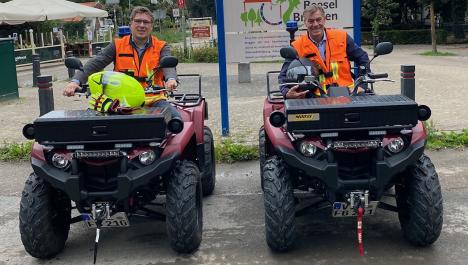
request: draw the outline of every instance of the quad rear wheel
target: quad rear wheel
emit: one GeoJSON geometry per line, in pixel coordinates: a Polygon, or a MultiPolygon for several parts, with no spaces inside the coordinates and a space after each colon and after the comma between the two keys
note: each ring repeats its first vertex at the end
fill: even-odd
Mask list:
{"type": "Polygon", "coordinates": [[[202,212],[202,189],[200,172],[196,164],[190,161],[177,161],[168,182],[166,200],[166,209],[167,213],[166,220],[166,225],[171,246],[174,250],[180,253],[190,253],[196,250],[199,246],[201,242],[202,236],[203,219],[202,212]]]}
{"type": "Polygon", "coordinates": [[[438,238],[441,232],[443,221],[443,202],[441,189],[435,168],[429,157],[423,154],[416,163],[416,164],[408,169],[401,184],[396,185],[396,195],[399,218],[404,237],[412,244],[420,246],[426,246],[435,242],[438,238]]]}

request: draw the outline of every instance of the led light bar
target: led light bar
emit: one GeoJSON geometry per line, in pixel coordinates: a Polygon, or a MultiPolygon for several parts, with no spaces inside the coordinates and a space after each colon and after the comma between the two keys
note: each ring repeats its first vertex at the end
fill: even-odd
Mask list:
{"type": "Polygon", "coordinates": [[[368,148],[373,148],[373,149],[377,148],[381,146],[381,142],[377,140],[364,140],[362,141],[334,141],[333,144],[333,148],[336,149],[349,149],[368,148]]]}
{"type": "Polygon", "coordinates": [[[330,132],[328,133],[322,133],[321,132],[320,137],[325,138],[338,137],[338,132],[330,132]]]}
{"type": "Polygon", "coordinates": [[[84,149],[84,145],[67,145],[66,148],[68,150],[77,150],[84,149]]]}
{"type": "Polygon", "coordinates": [[[100,150],[96,151],[75,151],[73,154],[73,158],[79,159],[88,158],[114,158],[121,157],[123,154],[118,150],[100,150]]]}

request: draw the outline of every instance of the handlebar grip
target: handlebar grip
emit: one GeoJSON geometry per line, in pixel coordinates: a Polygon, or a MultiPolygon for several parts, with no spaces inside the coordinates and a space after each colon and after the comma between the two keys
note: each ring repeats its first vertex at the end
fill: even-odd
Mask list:
{"type": "Polygon", "coordinates": [[[82,86],[75,90],[75,93],[87,93],[88,89],[87,90],[87,86],[82,86]]]}
{"type": "Polygon", "coordinates": [[[372,79],[384,78],[388,78],[388,74],[386,73],[379,74],[369,73],[368,76],[372,79]]]}

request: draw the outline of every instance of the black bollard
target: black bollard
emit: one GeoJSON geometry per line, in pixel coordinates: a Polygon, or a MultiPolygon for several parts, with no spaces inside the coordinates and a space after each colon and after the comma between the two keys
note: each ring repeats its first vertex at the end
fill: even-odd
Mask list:
{"type": "Polygon", "coordinates": [[[52,84],[52,76],[50,75],[40,75],[42,76],[38,76],[38,88],[39,98],[40,116],[41,116],[53,110],[54,110],[54,102],[52,84]]]}
{"type": "MultiPolygon", "coordinates": [[[[73,77],[75,73],[75,70],[73,69],[68,68],[68,73],[69,79],[70,81],[73,77]]],[[[66,54],[67,59],[69,57],[73,57],[73,51],[67,51],[66,54]]]]}
{"type": "Polygon", "coordinates": [[[374,34],[373,32],[372,36],[373,42],[373,50],[375,55],[375,50],[377,45],[379,42],[379,36],[378,34],[374,34]]]}
{"type": "Polygon", "coordinates": [[[413,100],[415,100],[415,66],[413,65],[401,65],[401,94],[413,100]]]}
{"type": "Polygon", "coordinates": [[[37,77],[41,75],[40,68],[40,55],[38,54],[33,54],[32,57],[33,82],[33,87],[37,87],[37,77]]]}

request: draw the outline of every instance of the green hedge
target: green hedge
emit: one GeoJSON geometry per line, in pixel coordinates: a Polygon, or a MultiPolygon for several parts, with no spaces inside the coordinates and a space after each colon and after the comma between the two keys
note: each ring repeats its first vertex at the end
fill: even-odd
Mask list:
{"type": "Polygon", "coordinates": [[[178,58],[180,64],[181,63],[217,63],[218,61],[218,52],[216,47],[206,47],[202,48],[199,48],[193,49],[191,53],[191,57],[189,57],[185,54],[184,53],[182,49],[180,49],[176,48],[171,50],[172,55],[178,58]]]}
{"type": "MultiPolygon", "coordinates": [[[[427,44],[431,43],[431,31],[428,29],[419,29],[417,30],[391,30],[381,31],[379,34],[379,42],[388,41],[394,44],[427,44]]],[[[448,33],[444,30],[436,30],[437,39],[437,43],[446,43],[448,33]]],[[[372,44],[372,32],[362,32],[361,34],[362,44],[372,44]]]]}

